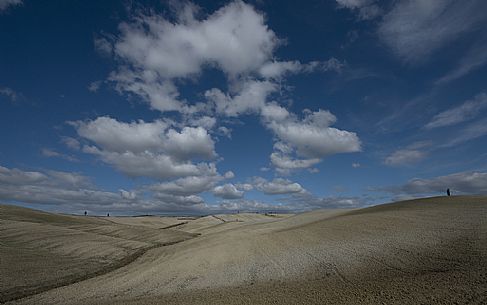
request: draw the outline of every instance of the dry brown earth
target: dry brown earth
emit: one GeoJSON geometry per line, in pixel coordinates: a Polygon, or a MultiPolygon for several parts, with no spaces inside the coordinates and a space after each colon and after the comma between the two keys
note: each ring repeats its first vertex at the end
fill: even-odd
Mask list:
{"type": "MultiPolygon", "coordinates": [[[[163,229],[158,231],[185,234],[184,230],[202,235],[170,246],[152,248],[129,264],[107,273],[82,281],[17,300],[14,304],[483,304],[487,302],[487,197],[455,196],[430,198],[396,203],[358,210],[348,211],[333,210],[317,211],[280,218],[261,215],[221,215],[202,217],[171,229],[163,229]]],[[[51,238],[49,229],[41,232],[46,244],[26,238],[20,226],[3,230],[5,222],[12,221],[2,215],[2,230],[0,234],[1,249],[5,248],[5,235],[13,252],[29,247],[35,253],[22,262],[36,266],[37,249],[64,249],[55,253],[69,253],[74,256],[82,248],[73,243],[63,244],[64,230],[51,238]]],[[[155,244],[156,234],[148,240],[136,240],[143,232],[129,230],[142,226],[122,225],[127,227],[128,244],[110,243],[96,240],[92,243],[112,245],[107,252],[121,255],[142,247],[139,243],[155,244]]],[[[27,269],[24,274],[10,273],[8,282],[22,282],[29,273],[27,269]]],[[[85,229],[76,234],[99,234],[113,231],[105,229],[85,229]]],[[[44,225],[66,228],[55,219],[46,219],[44,225]]],[[[67,227],[83,228],[86,224],[74,224],[67,227]]],[[[33,279],[28,285],[37,285],[33,279]]],[[[2,273],[4,267],[2,251],[2,273]]],[[[81,260],[89,258],[79,255],[81,260]]],[[[156,230],[149,226],[144,229],[156,230]]]]}

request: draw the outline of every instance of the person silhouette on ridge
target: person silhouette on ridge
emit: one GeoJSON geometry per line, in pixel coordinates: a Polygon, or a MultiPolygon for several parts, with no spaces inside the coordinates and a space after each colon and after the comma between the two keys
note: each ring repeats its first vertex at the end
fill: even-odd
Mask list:
{"type": "Polygon", "coordinates": [[[451,196],[451,193],[449,188],[447,188],[446,193],[447,191],[447,196],[451,196]]]}

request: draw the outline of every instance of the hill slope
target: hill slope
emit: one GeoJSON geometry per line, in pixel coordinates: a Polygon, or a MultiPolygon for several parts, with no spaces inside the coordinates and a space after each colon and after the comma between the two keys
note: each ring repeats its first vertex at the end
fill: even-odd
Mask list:
{"type": "Polygon", "coordinates": [[[105,218],[72,216],[52,214],[14,206],[0,205],[0,274],[0,302],[25,296],[59,286],[74,282],[113,270],[130,262],[148,249],[164,244],[177,242],[195,236],[184,232],[169,230],[158,230],[145,227],[124,225],[114,223],[105,218]]]}
{"type": "Polygon", "coordinates": [[[317,211],[269,221],[231,222],[220,225],[227,229],[214,230],[195,238],[167,247],[154,248],[132,263],[109,273],[71,285],[55,289],[21,300],[22,304],[47,304],[51,303],[78,304],[94,303],[99,304],[321,304],[375,304],[379,303],[412,304],[426,303],[431,304],[480,304],[487,300],[487,197],[438,197],[396,203],[352,211],[317,211]]]}

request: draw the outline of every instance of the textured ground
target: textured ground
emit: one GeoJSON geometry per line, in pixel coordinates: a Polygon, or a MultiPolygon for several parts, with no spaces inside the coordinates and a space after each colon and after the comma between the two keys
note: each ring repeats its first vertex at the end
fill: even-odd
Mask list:
{"type": "MultiPolygon", "coordinates": [[[[168,246],[153,247],[131,263],[107,273],[69,285],[53,289],[12,302],[22,304],[269,304],[392,304],[482,304],[487,302],[487,197],[438,197],[397,203],[359,210],[347,211],[332,210],[312,212],[285,217],[274,217],[252,214],[207,216],[167,229],[155,229],[150,225],[144,226],[123,224],[132,239],[122,246],[113,241],[114,255],[140,248],[139,243],[155,243],[136,239],[142,232],[129,233],[131,228],[163,231],[167,234],[188,234],[183,231],[202,234],[194,238],[168,246]]],[[[22,227],[3,230],[4,215],[0,214],[2,220],[1,249],[6,248],[4,240],[10,240],[10,244],[20,238],[29,247],[33,241],[22,237],[22,227]]],[[[45,240],[62,248],[76,247],[76,242],[68,247],[61,242],[64,231],[51,237],[47,232],[39,232],[45,240]]],[[[3,292],[5,283],[24,281],[29,270],[25,274],[10,273],[1,286],[3,292]]],[[[23,261],[34,266],[37,258],[27,256],[23,261]]],[[[95,234],[111,230],[93,229],[86,233],[95,234]]],[[[17,244],[13,244],[11,253],[15,253],[17,244]]],[[[78,255],[80,249],[68,253],[78,255]]],[[[37,285],[33,278],[28,285],[37,285]]],[[[1,269],[5,268],[2,254],[1,269]]],[[[48,219],[46,225],[55,225],[48,219]]],[[[151,223],[157,222],[153,219],[146,219],[151,223]]],[[[42,244],[42,249],[52,249],[42,244]]],[[[72,225],[83,228],[84,224],[72,225]]],[[[29,249],[35,252],[37,246],[29,249]]],[[[10,264],[20,264],[12,260],[10,264]]]]}

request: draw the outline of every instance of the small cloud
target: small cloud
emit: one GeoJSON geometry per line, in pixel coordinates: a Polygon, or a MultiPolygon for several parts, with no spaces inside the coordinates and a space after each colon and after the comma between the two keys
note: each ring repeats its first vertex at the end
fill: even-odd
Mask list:
{"type": "Polygon", "coordinates": [[[11,7],[21,5],[23,4],[23,1],[21,0],[0,0],[0,12],[4,11],[10,8],[11,7]]]}
{"type": "Polygon", "coordinates": [[[96,51],[100,54],[106,56],[111,56],[113,51],[113,47],[109,40],[107,38],[103,37],[95,37],[94,40],[94,46],[96,51]]]}
{"type": "Polygon", "coordinates": [[[3,95],[7,97],[12,102],[16,102],[19,97],[19,94],[12,89],[7,87],[0,87],[0,95],[3,95]]]}
{"type": "Polygon", "coordinates": [[[357,15],[360,20],[372,20],[380,16],[383,12],[381,8],[376,4],[377,0],[336,0],[340,8],[346,8],[353,11],[357,15]]]}
{"type": "Polygon", "coordinates": [[[225,199],[238,199],[243,197],[244,195],[244,191],[238,190],[236,186],[232,184],[229,183],[224,185],[218,186],[215,187],[212,192],[215,196],[225,199]]]}
{"type": "Polygon", "coordinates": [[[69,137],[62,137],[61,140],[61,142],[67,146],[69,148],[73,150],[80,150],[81,146],[80,142],[77,139],[69,137]]]}
{"type": "Polygon", "coordinates": [[[422,160],[427,156],[427,149],[432,145],[432,141],[418,141],[411,144],[404,148],[396,150],[397,151],[392,152],[389,156],[385,158],[384,163],[389,166],[402,166],[417,163],[422,160]]]}
{"type": "Polygon", "coordinates": [[[136,193],[132,191],[127,191],[123,189],[119,189],[120,193],[122,199],[127,199],[131,200],[136,199],[136,193]]]}
{"type": "Polygon", "coordinates": [[[73,162],[77,162],[80,161],[76,158],[72,156],[60,153],[51,149],[46,148],[42,148],[41,150],[41,154],[46,157],[52,158],[52,157],[56,158],[60,158],[69,161],[73,162]]]}
{"type": "Polygon", "coordinates": [[[253,177],[253,184],[257,190],[269,195],[273,195],[288,194],[305,192],[305,190],[299,183],[293,182],[287,179],[277,178],[271,181],[267,181],[266,179],[259,177],[253,177]]]}
{"type": "Polygon", "coordinates": [[[93,92],[97,92],[100,88],[102,83],[102,81],[95,81],[91,83],[90,83],[88,87],[88,89],[89,91],[95,93],[93,92]]]}
{"type": "Polygon", "coordinates": [[[358,163],[352,163],[352,167],[354,168],[358,168],[361,167],[361,164],[357,162],[358,163]]]}

